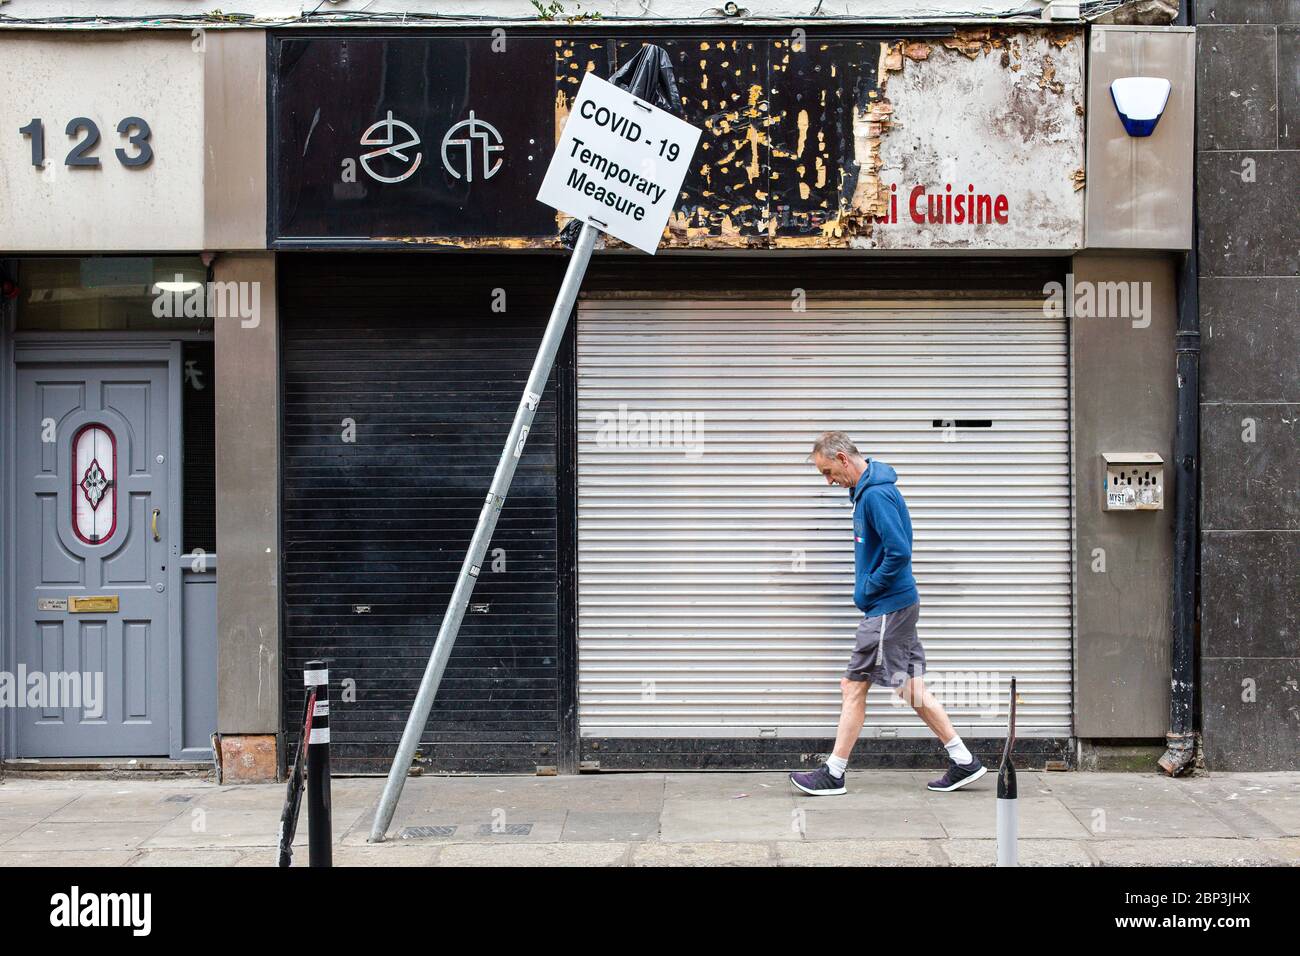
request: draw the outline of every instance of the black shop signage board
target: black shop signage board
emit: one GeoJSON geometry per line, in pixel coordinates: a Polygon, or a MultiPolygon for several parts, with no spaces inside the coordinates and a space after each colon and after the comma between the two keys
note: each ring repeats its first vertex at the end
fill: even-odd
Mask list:
{"type": "Polygon", "coordinates": [[[666,48],[676,76],[684,121],[703,130],[694,160],[677,195],[664,246],[761,247],[784,241],[818,240],[858,190],[857,122],[875,103],[881,46],[897,40],[888,33],[793,37],[789,31],[754,29],[720,35],[716,29],[563,32],[484,28],[476,31],[290,31],[272,33],[268,43],[270,118],[268,238],[271,248],[418,247],[557,248],[557,212],[537,199],[560,130],[587,71],[606,78],[648,40],[666,48]]]}
{"type": "Polygon", "coordinates": [[[547,37],[493,36],[485,32],[476,36],[271,35],[268,64],[271,119],[269,239],[273,247],[403,243],[444,238],[546,237],[557,233],[555,213],[535,200],[553,150],[555,123],[555,42],[547,37]]]}

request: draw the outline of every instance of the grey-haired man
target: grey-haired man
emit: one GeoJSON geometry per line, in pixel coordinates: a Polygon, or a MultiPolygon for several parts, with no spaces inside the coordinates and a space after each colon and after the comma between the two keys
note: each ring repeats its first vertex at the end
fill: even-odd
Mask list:
{"type": "Polygon", "coordinates": [[[847,434],[833,431],[824,433],[814,444],[812,460],[829,484],[848,489],[854,506],[855,574],[855,605],[864,613],[846,671],[841,680],[842,706],[834,751],[822,768],[790,774],[792,785],[810,795],[838,795],[846,792],[845,777],[848,760],[864,724],[866,693],[872,682],[894,687],[944,745],[950,764],[944,776],[927,784],[931,791],[949,792],[965,787],[988,772],[964,745],[942,706],[924,686],[925,654],[918,636],[919,597],[911,569],[912,525],[906,502],[896,486],[896,471],[884,462],[863,457],[847,434]]]}

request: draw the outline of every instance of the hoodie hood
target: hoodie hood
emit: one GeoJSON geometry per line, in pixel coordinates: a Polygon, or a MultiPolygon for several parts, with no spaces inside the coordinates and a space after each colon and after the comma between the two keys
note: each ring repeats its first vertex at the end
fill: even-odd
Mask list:
{"type": "Polygon", "coordinates": [[[862,494],[865,489],[872,486],[896,483],[897,475],[896,470],[882,461],[869,459],[867,468],[850,494],[852,500],[856,501],[857,497],[862,494]]]}

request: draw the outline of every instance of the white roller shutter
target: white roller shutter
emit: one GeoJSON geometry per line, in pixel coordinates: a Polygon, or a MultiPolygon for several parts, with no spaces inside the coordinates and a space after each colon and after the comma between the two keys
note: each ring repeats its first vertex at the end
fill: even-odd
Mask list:
{"type": "MultiPolygon", "coordinates": [[[[854,607],[851,508],[845,490],[829,487],[807,460],[813,440],[824,429],[844,429],[866,453],[894,465],[914,523],[914,569],[921,596],[920,634],[928,655],[929,681],[965,736],[1001,736],[1009,678],[1019,678],[1018,735],[1054,738],[1071,734],[1071,608],[1067,329],[1033,304],[815,306],[798,313],[781,304],[601,303],[583,305],[578,326],[579,654],[580,733],[587,737],[833,737],[839,712],[839,682],[861,614],[854,607]],[[946,427],[953,420],[989,420],[992,427],[946,427]]],[[[885,688],[871,689],[865,736],[929,734],[917,717],[885,688]]]]}

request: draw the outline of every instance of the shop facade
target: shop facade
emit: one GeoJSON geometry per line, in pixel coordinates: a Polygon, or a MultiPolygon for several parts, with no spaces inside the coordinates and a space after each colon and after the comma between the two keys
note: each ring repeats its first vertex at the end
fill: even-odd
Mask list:
{"type": "MultiPolygon", "coordinates": [[[[834,730],[843,644],[854,623],[848,502],[805,461],[814,437],[836,427],[897,468],[913,514],[929,673],[963,737],[987,752],[1001,746],[1010,678],[1020,686],[1018,733],[1029,765],[1078,766],[1084,741],[1161,742],[1168,727],[1173,545],[1169,509],[1122,514],[1104,509],[1103,453],[1142,451],[1173,460],[1176,259],[1191,243],[1190,213],[1176,202],[1190,178],[1192,33],[1170,28],[1103,28],[1065,23],[628,27],[588,24],[517,28],[208,30],[191,105],[205,178],[185,196],[192,232],[169,243],[146,225],[123,243],[5,241],[4,260],[26,270],[44,252],[63,257],[194,255],[210,282],[259,292],[256,320],[218,310],[191,332],[162,335],[173,394],[184,383],[191,338],[211,348],[213,584],[208,666],[210,703],[202,719],[227,779],[266,779],[301,707],[303,664],[324,657],[339,688],[331,723],[336,770],[383,772],[391,759],[565,264],[558,217],[534,198],[581,74],[609,74],[646,39],[670,50],[687,119],[706,133],[655,258],[607,242],[596,254],[416,759],[426,773],[786,767],[825,750],[834,730]],[[1102,79],[1137,57],[1168,67],[1177,92],[1145,153],[1119,126],[1102,79]],[[1117,315],[1084,304],[1087,290],[1134,296],[1117,315]]],[[[936,751],[917,718],[874,689],[858,760],[868,767],[930,767],[936,751]]],[[[25,584],[12,582],[4,600],[12,635],[27,627],[25,584]]],[[[132,491],[131,533],[148,531],[158,492],[132,491]]],[[[21,291],[6,332],[9,355],[23,343],[21,291]]],[[[9,732],[6,757],[47,757],[9,732]]],[[[5,470],[15,514],[22,499],[11,449],[5,470]]],[[[4,372],[16,397],[24,362],[10,357],[4,372]]],[[[168,568],[193,550],[178,538],[168,568]]],[[[163,428],[180,448],[192,429],[163,428]]]]}
{"type": "MultiPolygon", "coordinates": [[[[275,33],[269,40],[271,243],[279,252],[285,713],[300,706],[296,667],[324,655],[356,678],[354,711],[342,706],[334,724],[336,762],[361,771],[386,769],[498,454],[563,266],[559,219],[532,199],[581,74],[609,74],[645,38],[669,49],[687,118],[706,130],[659,254],[652,260],[609,244],[596,257],[517,479],[416,759],[428,772],[787,766],[823,749],[837,718],[841,637],[853,626],[846,504],[805,461],[813,436],[840,427],[899,469],[913,509],[932,678],[965,736],[992,750],[1004,731],[1009,678],[1018,677],[1021,738],[1030,761],[1075,765],[1083,713],[1094,737],[1162,738],[1167,720],[1167,653],[1156,639],[1135,654],[1133,633],[1167,630],[1167,612],[1136,593],[1169,577],[1168,535],[1158,515],[1094,517],[1098,447],[1079,469],[1076,421],[1092,414],[1096,381],[1076,381],[1080,346],[1109,353],[1092,371],[1130,410],[1111,429],[1169,459],[1173,396],[1149,380],[1173,355],[1148,327],[1173,333],[1172,257],[1191,228],[1125,259],[1128,280],[1158,290],[1143,320],[1085,336],[1068,310],[1045,307],[1046,290],[1097,281],[1117,260],[1085,252],[1086,46],[1083,28],[1050,24],[1023,28],[846,29],[802,37],[787,30],[572,31],[541,29],[497,45],[491,32],[275,33]],[[1144,551],[1143,584],[1121,568],[1120,594],[1078,606],[1077,534],[1098,522],[1113,530],[1117,552],[1144,551]],[[1119,700],[1079,684],[1080,673],[1106,666],[1079,645],[1079,628],[1107,628],[1148,686],[1143,696],[1119,700]],[[420,77],[433,68],[444,95],[431,100],[420,77]],[[1141,379],[1109,382],[1131,360],[1141,379]]],[[[872,693],[860,759],[878,766],[926,766],[934,759],[923,726],[880,690],[872,693]]]]}

